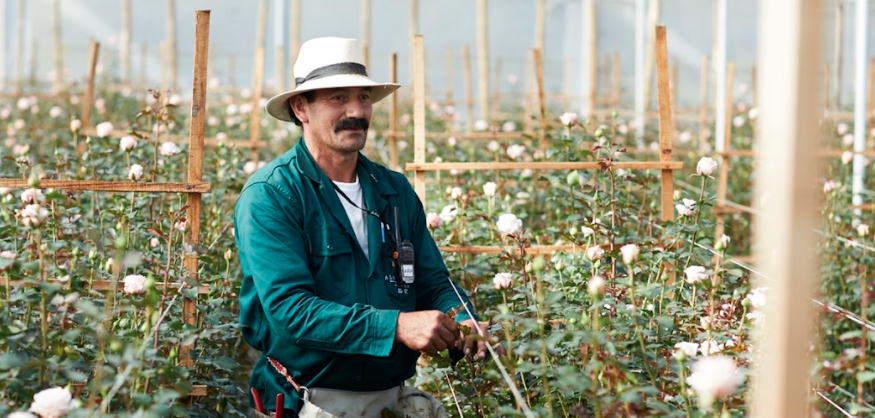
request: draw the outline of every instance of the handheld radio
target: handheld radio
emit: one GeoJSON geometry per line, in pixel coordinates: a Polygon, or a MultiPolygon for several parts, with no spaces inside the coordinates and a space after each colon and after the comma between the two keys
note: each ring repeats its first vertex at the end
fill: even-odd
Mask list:
{"type": "Polygon", "coordinates": [[[414,245],[408,240],[401,241],[399,223],[399,214],[398,209],[396,206],[394,209],[396,231],[396,242],[398,243],[398,247],[400,271],[400,277],[404,283],[411,284],[414,282],[415,276],[414,270],[415,260],[414,245]]]}

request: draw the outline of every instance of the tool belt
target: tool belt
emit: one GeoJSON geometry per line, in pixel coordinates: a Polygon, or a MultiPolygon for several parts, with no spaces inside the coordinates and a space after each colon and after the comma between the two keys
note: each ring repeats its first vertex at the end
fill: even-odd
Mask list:
{"type": "MultiPolygon", "coordinates": [[[[349,417],[380,418],[385,417],[384,411],[390,411],[400,418],[448,418],[445,408],[434,396],[414,387],[400,386],[381,391],[363,392],[350,391],[322,388],[308,388],[297,384],[286,371],[284,367],[273,359],[268,359],[274,368],[285,377],[301,395],[304,405],[298,414],[298,418],[330,418],[349,417]]],[[[275,418],[257,410],[255,415],[260,418],[275,418]]],[[[279,403],[278,408],[283,407],[279,403]]]]}

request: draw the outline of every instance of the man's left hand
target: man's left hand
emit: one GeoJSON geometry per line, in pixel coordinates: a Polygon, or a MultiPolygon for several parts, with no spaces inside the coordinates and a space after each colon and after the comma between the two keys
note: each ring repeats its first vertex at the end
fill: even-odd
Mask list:
{"type": "MultiPolygon", "coordinates": [[[[494,342],[494,338],[487,328],[489,322],[480,322],[479,327],[481,339],[468,338],[463,334],[457,345],[467,356],[475,356],[480,359],[485,359],[488,354],[487,344],[494,342]]],[[[472,318],[458,323],[462,326],[466,326],[470,329],[472,334],[478,334],[478,328],[472,318]]],[[[505,348],[499,344],[493,348],[498,356],[504,356],[506,352],[505,348]]]]}

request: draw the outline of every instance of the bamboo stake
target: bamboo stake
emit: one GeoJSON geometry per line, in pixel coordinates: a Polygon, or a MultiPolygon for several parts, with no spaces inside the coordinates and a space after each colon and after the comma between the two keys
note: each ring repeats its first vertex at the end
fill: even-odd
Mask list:
{"type": "Polygon", "coordinates": [[[90,43],[89,63],[88,67],[89,73],[86,89],[82,103],[81,122],[83,128],[87,128],[91,126],[91,115],[94,99],[94,95],[96,75],[96,69],[98,58],[100,44],[92,39],[90,43]]]}
{"type": "MultiPolygon", "coordinates": [[[[200,10],[196,12],[196,30],[192,101],[191,110],[188,174],[188,182],[201,182],[203,178],[204,150],[204,139],[206,112],[207,69],[209,53],[209,33],[210,11],[200,10]]],[[[199,242],[202,195],[198,193],[188,193],[187,198],[187,219],[190,226],[186,231],[185,242],[195,248],[199,242]]],[[[185,297],[183,308],[183,321],[191,325],[196,325],[196,301],[185,297]]],[[[198,277],[198,257],[196,253],[186,252],[184,262],[190,278],[197,283],[198,277]]],[[[181,347],[180,358],[183,366],[192,367],[194,363],[189,353],[193,347],[189,345],[181,347]]]]}
{"type": "MultiPolygon", "coordinates": [[[[413,38],[413,65],[414,125],[414,162],[421,164],[425,162],[426,155],[425,142],[425,85],[424,50],[423,38],[420,34],[413,38]]],[[[425,171],[416,171],[414,179],[414,188],[421,201],[424,210],[427,210],[425,175],[425,171]]]]}
{"type": "Polygon", "coordinates": [[[25,13],[25,0],[18,0],[18,18],[16,24],[17,33],[16,52],[16,62],[15,75],[16,93],[20,94],[23,93],[23,71],[24,59],[25,25],[26,14],[25,13]]]}
{"type": "Polygon", "coordinates": [[[821,37],[822,1],[769,0],[759,2],[759,29],[758,62],[760,66],[761,108],[756,148],[760,150],[755,166],[762,172],[757,175],[754,201],[759,212],[755,234],[756,265],[763,275],[774,280],[757,284],[769,286],[769,303],[764,307],[765,327],[753,344],[761,350],[761,358],[769,360],[754,362],[751,418],[802,417],[811,415],[810,350],[813,342],[814,314],[811,303],[819,270],[815,239],[810,229],[818,224],[817,196],[809,187],[818,178],[811,150],[816,147],[819,133],[817,104],[821,37]]]}
{"type": "MultiPolygon", "coordinates": [[[[40,183],[41,188],[52,189],[86,191],[127,192],[170,193],[209,193],[212,185],[200,181],[185,183],[156,183],[142,182],[138,183],[82,180],[78,181],[70,180],[43,179],[40,183]]],[[[14,179],[0,178],[0,187],[19,189],[29,188],[27,180],[23,179],[14,179]]]]}
{"type": "MultiPolygon", "coordinates": [[[[392,94],[390,98],[389,121],[390,131],[394,132],[398,132],[398,117],[397,113],[398,105],[398,94],[392,94]]],[[[389,141],[390,163],[393,170],[400,171],[398,146],[396,136],[390,136],[389,141]]],[[[398,82],[398,73],[397,68],[398,54],[393,52],[390,56],[389,68],[390,82],[394,84],[398,82]]]]}
{"type": "MultiPolygon", "coordinates": [[[[732,112],[733,108],[732,101],[733,95],[734,73],[735,71],[734,62],[728,62],[726,72],[727,76],[726,91],[726,121],[722,149],[724,152],[730,150],[731,146],[732,112]]],[[[728,181],[730,157],[722,155],[719,169],[717,199],[716,206],[721,208],[725,206],[727,197],[728,181]]],[[[715,232],[715,239],[719,239],[725,234],[725,214],[721,212],[716,213],[715,232]]]]}
{"type": "Polygon", "coordinates": [[[534,50],[534,55],[539,103],[540,133],[539,131],[540,147],[541,151],[546,152],[548,147],[548,143],[546,135],[547,126],[546,115],[546,108],[543,75],[542,57],[541,50],[534,50]]]}
{"type": "Polygon", "coordinates": [[[489,90],[488,78],[489,74],[488,42],[487,35],[487,0],[477,0],[477,48],[478,70],[478,101],[479,117],[487,122],[491,122],[488,112],[489,90]]]}
{"type": "Polygon", "coordinates": [[[169,88],[173,91],[176,91],[178,86],[178,78],[176,26],[175,0],[166,0],[166,8],[167,52],[169,67],[170,84],[169,88]]]}
{"type": "Polygon", "coordinates": [[[131,0],[122,0],[121,5],[121,24],[120,47],[120,65],[122,84],[127,87],[131,87],[131,0]]]}
{"type": "Polygon", "coordinates": [[[362,43],[364,64],[366,68],[369,67],[369,56],[371,32],[371,0],[362,0],[361,43],[362,43]]]}
{"type": "Polygon", "coordinates": [[[259,149],[257,145],[260,139],[261,125],[261,115],[259,103],[262,96],[263,85],[264,53],[264,48],[257,48],[255,52],[252,97],[251,97],[253,108],[250,117],[250,158],[252,162],[259,162],[259,149]]]}
{"type": "Polygon", "coordinates": [[[464,75],[465,92],[467,111],[468,118],[467,119],[467,128],[469,132],[473,132],[474,118],[474,106],[471,69],[470,56],[468,45],[463,45],[462,53],[463,57],[464,75]]]}
{"type": "Polygon", "coordinates": [[[53,0],[53,24],[54,46],[54,57],[55,71],[56,75],[53,84],[54,93],[58,94],[62,92],[64,88],[64,60],[61,27],[61,19],[60,0],[53,0]]]}

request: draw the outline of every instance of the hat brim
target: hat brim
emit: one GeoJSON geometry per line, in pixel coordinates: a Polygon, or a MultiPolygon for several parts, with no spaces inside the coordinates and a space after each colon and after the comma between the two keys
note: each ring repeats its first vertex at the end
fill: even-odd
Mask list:
{"type": "Polygon", "coordinates": [[[307,81],[293,90],[277,95],[267,101],[265,108],[268,114],[280,120],[293,122],[294,120],[291,114],[291,108],[289,102],[290,98],[305,92],[322,89],[352,87],[371,87],[371,99],[372,103],[378,102],[399,88],[400,84],[386,83],[377,83],[365,76],[353,74],[340,74],[307,81]]]}

